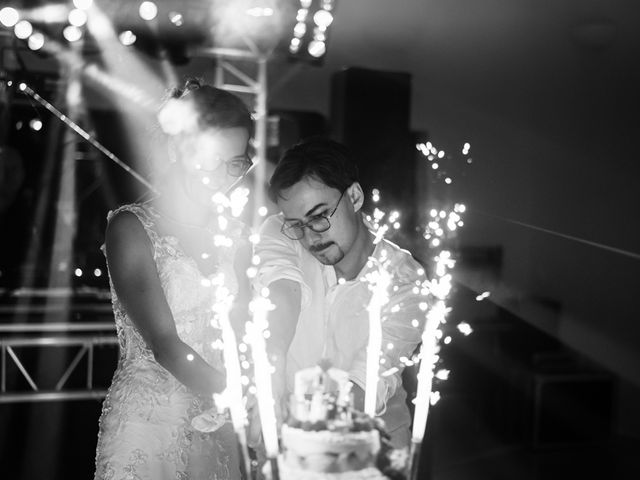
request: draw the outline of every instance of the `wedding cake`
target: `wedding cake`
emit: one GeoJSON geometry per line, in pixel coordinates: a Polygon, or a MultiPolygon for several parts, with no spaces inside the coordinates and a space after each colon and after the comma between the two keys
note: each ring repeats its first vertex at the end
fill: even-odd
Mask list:
{"type": "Polygon", "coordinates": [[[281,480],[378,480],[387,479],[376,466],[381,447],[380,433],[376,426],[377,421],[352,408],[351,386],[347,373],[325,364],[298,372],[295,377],[295,387],[290,406],[290,417],[287,424],[283,425],[281,434],[282,452],[278,462],[281,480]]]}

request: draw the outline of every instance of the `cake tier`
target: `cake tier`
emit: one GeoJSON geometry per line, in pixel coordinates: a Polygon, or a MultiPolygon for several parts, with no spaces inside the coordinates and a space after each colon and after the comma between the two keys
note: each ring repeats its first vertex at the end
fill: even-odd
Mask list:
{"type": "Polygon", "coordinates": [[[379,433],[375,430],[354,432],[314,431],[308,431],[284,425],[282,429],[282,440],[284,452],[284,462],[287,468],[311,472],[334,473],[340,473],[358,471],[375,466],[375,459],[380,447],[379,433]]]}
{"type": "Polygon", "coordinates": [[[378,469],[371,467],[356,471],[352,471],[337,473],[332,473],[308,471],[292,468],[283,462],[279,462],[280,474],[281,480],[388,480],[378,469]]]}

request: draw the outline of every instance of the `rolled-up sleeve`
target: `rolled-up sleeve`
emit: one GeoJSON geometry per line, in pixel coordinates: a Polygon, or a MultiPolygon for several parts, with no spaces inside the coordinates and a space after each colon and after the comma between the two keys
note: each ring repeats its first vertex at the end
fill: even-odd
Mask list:
{"type": "MultiPolygon", "coordinates": [[[[398,389],[403,387],[401,376],[406,361],[410,359],[420,342],[426,314],[424,310],[426,299],[422,294],[416,292],[416,287],[424,280],[424,276],[418,273],[419,268],[413,269],[401,268],[390,287],[389,300],[381,310],[381,328],[382,332],[381,351],[381,364],[379,380],[377,390],[376,414],[381,416],[385,411],[388,400],[394,396],[398,389]]],[[[351,380],[363,389],[366,384],[366,366],[367,356],[366,349],[362,349],[357,356],[349,372],[351,380]]]]}
{"type": "Polygon", "coordinates": [[[266,219],[259,231],[260,240],[255,245],[254,252],[260,260],[254,280],[254,287],[259,290],[264,287],[268,287],[274,281],[283,279],[295,281],[301,285],[301,307],[305,308],[311,300],[311,290],[304,280],[301,263],[301,247],[281,233],[282,215],[275,215],[266,219]]]}

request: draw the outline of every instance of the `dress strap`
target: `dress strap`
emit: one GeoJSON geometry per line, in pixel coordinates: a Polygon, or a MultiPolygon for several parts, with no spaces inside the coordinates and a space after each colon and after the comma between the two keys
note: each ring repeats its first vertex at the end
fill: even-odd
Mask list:
{"type": "MultiPolygon", "coordinates": [[[[135,215],[143,226],[149,238],[152,245],[154,258],[157,257],[159,242],[159,236],[154,227],[155,225],[154,214],[150,208],[142,204],[127,204],[121,206],[114,210],[109,211],[107,215],[107,221],[111,221],[114,216],[122,212],[129,212],[135,215]]],[[[104,244],[102,247],[104,253],[104,244]]]]}

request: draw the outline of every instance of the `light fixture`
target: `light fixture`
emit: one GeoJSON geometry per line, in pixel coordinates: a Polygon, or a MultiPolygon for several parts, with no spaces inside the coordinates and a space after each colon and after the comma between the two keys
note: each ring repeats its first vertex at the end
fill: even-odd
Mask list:
{"type": "Polygon", "coordinates": [[[83,33],[81,29],[77,27],[72,25],[67,25],[63,30],[63,35],[65,39],[69,42],[73,42],[77,41],[81,39],[83,35],[83,33]]]}
{"type": "Polygon", "coordinates": [[[300,0],[300,4],[296,14],[296,20],[288,46],[289,53],[292,58],[311,61],[313,63],[320,63],[327,52],[327,48],[328,30],[334,19],[335,0],[300,0]]]}
{"type": "Polygon", "coordinates": [[[158,9],[157,5],[153,2],[149,1],[145,1],[140,4],[139,10],[139,14],[142,19],[148,21],[155,19],[158,13],[158,9]]]}
{"type": "Polygon", "coordinates": [[[15,24],[14,28],[14,32],[17,38],[22,39],[27,39],[33,32],[33,28],[31,23],[25,20],[21,20],[15,24]]]}
{"type": "Polygon", "coordinates": [[[38,32],[34,32],[28,39],[27,43],[29,48],[34,51],[36,51],[40,49],[44,46],[45,40],[44,36],[42,33],[38,32]]]}
{"type": "Polygon", "coordinates": [[[19,19],[19,14],[17,10],[11,7],[5,7],[0,10],[0,23],[4,26],[8,28],[14,27],[18,23],[19,19]]]}

